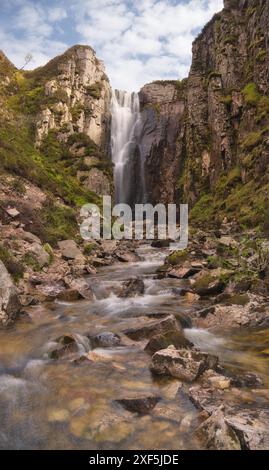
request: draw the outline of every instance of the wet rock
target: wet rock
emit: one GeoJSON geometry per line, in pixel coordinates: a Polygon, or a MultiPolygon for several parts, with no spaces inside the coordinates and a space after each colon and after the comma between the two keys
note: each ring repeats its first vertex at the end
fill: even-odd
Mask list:
{"type": "Polygon", "coordinates": [[[181,329],[176,319],[172,315],[156,321],[151,321],[146,318],[141,317],[139,322],[139,326],[122,331],[126,336],[135,341],[139,341],[145,339],[150,338],[155,335],[161,334],[165,334],[167,332],[174,331],[178,330],[181,334],[181,329]]]}
{"type": "Polygon", "coordinates": [[[57,242],[62,255],[64,259],[71,260],[73,260],[78,257],[82,257],[82,253],[81,252],[77,246],[74,240],[67,240],[63,241],[57,242]]]}
{"type": "Polygon", "coordinates": [[[19,297],[20,302],[23,307],[27,307],[32,305],[36,305],[38,304],[38,300],[33,296],[25,294],[21,295],[19,297]]]}
{"type": "Polygon", "coordinates": [[[121,340],[120,336],[112,332],[103,332],[93,336],[88,336],[90,340],[91,344],[93,348],[110,348],[119,346],[121,344],[121,340]]]}
{"type": "Polygon", "coordinates": [[[127,262],[134,263],[132,262],[137,262],[141,261],[141,258],[136,253],[132,252],[126,252],[124,253],[117,253],[116,255],[119,261],[129,263],[127,262]]]}
{"type": "Polygon", "coordinates": [[[169,348],[156,352],[152,358],[152,361],[150,367],[151,372],[158,375],[169,375],[184,381],[193,382],[202,375],[205,370],[210,369],[215,369],[218,364],[218,358],[214,356],[196,351],[183,349],[177,350],[174,346],[170,346],[169,348]]]}
{"type": "Polygon", "coordinates": [[[173,313],[176,319],[180,324],[183,329],[190,328],[192,328],[192,320],[190,316],[181,312],[177,312],[173,313]]]}
{"type": "Polygon", "coordinates": [[[21,307],[17,290],[4,264],[0,260],[0,326],[6,326],[12,322],[13,322],[16,316],[19,312],[21,307]]]}
{"type": "Polygon", "coordinates": [[[215,412],[200,426],[196,432],[197,436],[201,438],[205,445],[206,449],[213,450],[241,450],[241,446],[240,441],[236,433],[233,429],[227,422],[221,408],[215,412]]]}
{"type": "Polygon", "coordinates": [[[69,276],[64,278],[65,283],[70,289],[75,290],[79,293],[81,297],[87,300],[92,300],[94,299],[94,295],[92,290],[90,286],[86,280],[82,277],[76,278],[71,277],[73,276],[69,276]]]}
{"type": "Polygon", "coordinates": [[[226,416],[226,421],[232,428],[236,433],[241,443],[241,448],[244,450],[268,450],[269,446],[269,413],[268,409],[264,410],[258,411],[248,410],[241,410],[240,413],[234,415],[232,414],[226,416]]]}
{"type": "Polygon", "coordinates": [[[258,375],[250,373],[246,373],[248,374],[237,374],[233,376],[230,378],[231,384],[232,386],[240,388],[251,388],[253,389],[261,387],[263,385],[263,381],[261,379],[258,375]]]}
{"type": "Polygon", "coordinates": [[[48,283],[39,285],[37,285],[35,291],[34,290],[35,298],[40,302],[50,302],[55,300],[58,296],[64,289],[63,285],[60,283],[48,283]]]}
{"type": "Polygon", "coordinates": [[[61,301],[72,302],[78,301],[82,299],[83,297],[78,290],[74,289],[67,289],[65,290],[64,290],[57,295],[57,299],[61,301]]]}
{"type": "Polygon", "coordinates": [[[185,348],[194,346],[184,337],[183,331],[178,330],[171,330],[159,335],[154,336],[150,339],[145,348],[146,352],[152,355],[159,351],[167,348],[171,345],[178,349],[185,348]]]}
{"type": "Polygon", "coordinates": [[[171,240],[154,240],[151,244],[152,247],[155,248],[168,248],[170,246],[171,240]]]}
{"type": "Polygon", "coordinates": [[[123,298],[125,298],[143,295],[145,290],[144,281],[140,278],[136,278],[125,281],[123,284],[122,290],[119,296],[123,298]]]}
{"type": "Polygon", "coordinates": [[[128,411],[133,413],[137,413],[142,415],[150,413],[161,399],[162,398],[154,396],[151,396],[147,397],[141,397],[137,398],[121,399],[115,401],[119,404],[128,411]]]}
{"type": "Polygon", "coordinates": [[[57,360],[72,354],[77,353],[78,353],[80,349],[74,336],[75,335],[67,334],[58,338],[56,341],[58,344],[57,348],[51,351],[50,351],[48,355],[50,359],[57,360]]]}

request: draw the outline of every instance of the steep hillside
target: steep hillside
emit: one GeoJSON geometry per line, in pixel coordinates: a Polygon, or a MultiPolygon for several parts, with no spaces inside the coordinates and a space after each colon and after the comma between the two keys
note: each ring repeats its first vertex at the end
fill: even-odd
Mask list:
{"type": "Polygon", "coordinates": [[[31,72],[18,71],[1,52],[0,95],[1,103],[0,120],[1,215],[4,222],[9,217],[5,210],[7,206],[15,206],[20,213],[15,221],[20,221],[33,233],[41,237],[44,242],[53,243],[77,232],[75,213],[75,209],[84,203],[93,201],[98,202],[98,194],[112,193],[111,176],[111,166],[108,154],[110,107],[110,86],[102,65],[97,59],[93,50],[86,46],[75,46],[43,67],[31,72]],[[28,193],[43,193],[41,200],[45,203],[39,204],[39,198],[34,198],[30,207],[28,193]],[[53,212],[61,217],[47,217],[53,212]]]}
{"type": "MultiPolygon", "coordinates": [[[[254,226],[263,225],[267,213],[269,181],[267,171],[269,160],[269,51],[268,39],[269,3],[264,0],[227,0],[222,12],[215,15],[193,44],[193,60],[183,97],[185,112],[180,119],[181,123],[173,149],[162,152],[161,163],[159,152],[154,152],[154,143],[150,152],[152,157],[148,160],[150,171],[156,166],[170,172],[171,158],[177,161],[177,192],[170,194],[170,200],[188,202],[193,206],[192,219],[197,222],[211,221],[217,224],[227,217],[229,221],[236,220],[242,225],[254,226]]],[[[172,180],[162,182],[160,193],[164,193],[172,180]]],[[[159,121],[162,121],[162,111],[159,115],[159,121]]],[[[158,104],[158,100],[154,101],[153,108],[158,104]]],[[[175,107],[173,99],[169,106],[175,107]]]]}

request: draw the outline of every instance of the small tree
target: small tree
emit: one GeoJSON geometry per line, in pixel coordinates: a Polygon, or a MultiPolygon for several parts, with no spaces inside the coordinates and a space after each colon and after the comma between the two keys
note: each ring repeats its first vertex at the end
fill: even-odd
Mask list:
{"type": "Polygon", "coordinates": [[[33,55],[31,53],[27,53],[27,55],[25,57],[25,62],[22,68],[20,69],[23,70],[33,59],[33,55]]]}

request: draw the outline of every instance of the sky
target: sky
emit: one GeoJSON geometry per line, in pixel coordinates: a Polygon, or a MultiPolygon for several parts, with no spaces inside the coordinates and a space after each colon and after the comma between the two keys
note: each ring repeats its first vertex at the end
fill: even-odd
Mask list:
{"type": "Polygon", "coordinates": [[[17,67],[22,67],[26,54],[31,53],[33,58],[28,67],[32,69],[45,64],[53,57],[62,53],[74,44],[88,44],[94,48],[98,58],[105,62],[106,71],[114,88],[130,91],[137,91],[145,84],[154,80],[181,79],[187,76],[191,60],[191,45],[197,35],[214,14],[223,8],[223,0],[81,0],[0,0],[0,48],[17,67]]]}

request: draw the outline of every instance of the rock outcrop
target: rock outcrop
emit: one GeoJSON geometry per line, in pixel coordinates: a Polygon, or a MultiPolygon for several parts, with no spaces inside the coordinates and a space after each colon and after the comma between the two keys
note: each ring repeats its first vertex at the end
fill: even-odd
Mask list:
{"type": "Polygon", "coordinates": [[[200,222],[211,220],[221,221],[226,217],[231,220],[235,217],[242,222],[253,225],[262,222],[267,211],[268,203],[266,193],[260,189],[268,184],[267,170],[269,161],[269,73],[269,56],[268,33],[269,4],[263,0],[226,1],[222,12],[216,14],[193,43],[193,61],[188,79],[181,82],[159,82],[148,85],[141,90],[140,95],[142,109],[143,129],[141,147],[147,173],[148,193],[152,202],[188,202],[192,206],[196,205],[192,213],[193,219],[200,222]]]}
{"type": "Polygon", "coordinates": [[[0,326],[8,326],[15,318],[20,309],[20,304],[17,290],[9,274],[1,260],[0,263],[0,326]]]}
{"type": "Polygon", "coordinates": [[[107,149],[109,138],[111,88],[102,62],[97,59],[94,50],[88,46],[74,46],[61,56],[55,58],[40,70],[32,73],[33,77],[42,75],[45,78],[44,83],[44,89],[45,95],[48,99],[43,109],[39,112],[36,128],[36,135],[37,143],[41,144],[43,139],[48,135],[49,130],[55,130],[67,132],[76,132],[83,133],[89,136],[97,146],[107,149]]]}

